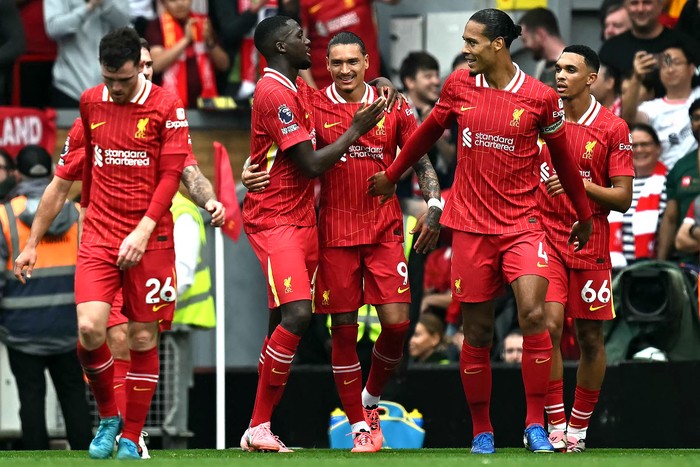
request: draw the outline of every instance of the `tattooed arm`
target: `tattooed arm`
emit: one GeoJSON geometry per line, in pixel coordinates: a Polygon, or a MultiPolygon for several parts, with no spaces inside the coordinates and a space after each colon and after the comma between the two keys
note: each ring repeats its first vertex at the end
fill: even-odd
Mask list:
{"type": "Polygon", "coordinates": [[[429,207],[427,212],[420,218],[411,233],[421,232],[415,242],[414,247],[417,252],[423,253],[427,253],[434,248],[438,240],[440,231],[440,217],[442,213],[442,205],[440,188],[437,175],[427,155],[424,155],[413,167],[416,173],[423,196],[429,207]]]}
{"type": "Polygon", "coordinates": [[[224,224],[225,216],[225,210],[222,204],[216,198],[211,182],[202,173],[198,165],[192,165],[184,168],[182,173],[181,180],[190,193],[190,195],[196,204],[210,213],[212,218],[211,225],[215,227],[219,227],[224,224]]]}

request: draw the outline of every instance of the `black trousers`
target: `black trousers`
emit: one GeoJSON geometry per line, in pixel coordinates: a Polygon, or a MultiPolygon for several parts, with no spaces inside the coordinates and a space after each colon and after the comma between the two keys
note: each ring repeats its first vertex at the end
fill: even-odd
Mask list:
{"type": "Polygon", "coordinates": [[[15,377],[19,395],[23,448],[29,450],[49,450],[49,439],[47,431],[45,412],[46,386],[45,369],[48,369],[60,403],[65,423],[68,440],[72,450],[87,450],[92,439],[92,420],[86,398],[86,390],[82,370],[75,350],[65,353],[46,356],[31,355],[8,347],[8,354],[11,371],[15,377]]]}

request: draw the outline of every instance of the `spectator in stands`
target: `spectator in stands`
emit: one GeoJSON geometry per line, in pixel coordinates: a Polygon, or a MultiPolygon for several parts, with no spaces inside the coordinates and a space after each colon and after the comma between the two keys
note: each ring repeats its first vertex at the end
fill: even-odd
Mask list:
{"type": "Polygon", "coordinates": [[[44,0],[44,17],[47,34],[58,44],[57,58],[53,68],[52,106],[59,108],[77,108],[82,91],[99,84],[102,80],[100,68],[96,59],[99,53],[99,41],[107,33],[114,29],[129,26],[129,3],[122,0],[44,0]]]}
{"type": "Polygon", "coordinates": [[[252,33],[254,28],[262,18],[272,15],[277,11],[276,2],[268,0],[251,1],[245,0],[209,0],[209,18],[222,46],[227,53],[231,60],[231,68],[226,77],[226,83],[219,87],[225,94],[242,99],[252,96],[258,77],[258,67],[259,55],[253,44],[252,33]]]}
{"type": "Polygon", "coordinates": [[[594,97],[604,106],[612,111],[615,115],[620,116],[621,112],[621,92],[622,82],[621,78],[618,74],[616,68],[601,63],[598,74],[598,78],[592,84],[590,90],[594,97]]]}
{"type": "Polygon", "coordinates": [[[523,344],[523,337],[522,332],[518,329],[513,329],[504,339],[503,344],[503,348],[501,356],[502,359],[505,363],[518,364],[522,363],[523,344]]]}
{"type": "Polygon", "coordinates": [[[421,313],[432,313],[441,318],[447,325],[446,335],[450,337],[455,333],[461,320],[461,315],[458,302],[452,299],[450,274],[452,254],[452,248],[448,246],[443,246],[429,253],[425,261],[423,296],[421,304],[421,313]]]}
{"type": "Polygon", "coordinates": [[[619,269],[642,259],[656,258],[656,237],[660,219],[666,206],[666,192],[665,188],[666,168],[660,161],[661,143],[655,131],[649,124],[637,123],[630,128],[631,132],[635,178],[633,182],[633,196],[631,206],[624,214],[616,211],[611,211],[608,218],[610,223],[610,248],[613,269],[619,269]]]}
{"type": "Polygon", "coordinates": [[[56,43],[48,37],[45,27],[43,9],[43,0],[17,0],[20,16],[24,31],[24,38],[26,45],[25,52],[19,58],[19,90],[18,83],[13,83],[13,92],[19,94],[19,105],[25,107],[33,107],[42,108],[48,106],[51,101],[52,71],[57,52],[56,43]]]}
{"type": "Polygon", "coordinates": [[[75,266],[78,246],[78,208],[67,202],[49,229],[49,235],[37,248],[43,252],[34,270],[33,280],[24,286],[10,272],[13,259],[24,246],[29,235],[40,197],[51,178],[52,162],[49,153],[40,146],[26,146],[17,154],[17,167],[21,177],[16,197],[0,207],[0,220],[4,235],[0,236],[0,260],[6,270],[0,279],[0,338],[7,347],[10,367],[16,380],[19,396],[23,448],[34,450],[50,449],[45,416],[46,383],[45,370],[49,371],[60,402],[66,426],[67,435],[71,448],[81,450],[87,449],[92,438],[92,421],[86,400],[83,374],[75,349],[77,342],[77,314],[73,295],[75,266]]]}
{"type": "Polygon", "coordinates": [[[409,341],[409,352],[412,363],[435,363],[444,364],[449,362],[445,351],[444,332],[444,325],[440,318],[431,313],[423,313],[420,317],[414,332],[409,341]]]}
{"type": "MultiPolygon", "coordinates": [[[[664,0],[625,0],[624,4],[632,24],[630,30],[606,40],[601,47],[599,54],[601,62],[616,66],[621,76],[628,76],[632,74],[635,54],[640,51],[644,51],[650,54],[658,54],[672,45],[687,40],[689,49],[700,52],[700,47],[697,42],[686,36],[681,32],[664,27],[659,21],[663,6],[664,0]]],[[[656,97],[663,97],[664,91],[656,72],[653,77],[656,97]]]]}
{"type": "Polygon", "coordinates": [[[675,248],[679,251],[697,257],[700,249],[700,218],[700,196],[695,198],[688,208],[682,223],[675,237],[675,248]]]}
{"type": "Polygon", "coordinates": [[[284,2],[287,13],[293,16],[299,16],[307,38],[311,40],[311,68],[307,71],[301,71],[300,75],[313,87],[320,89],[330,85],[332,81],[326,67],[326,54],[329,41],[337,33],[343,31],[352,32],[361,38],[365,44],[367,54],[370,58],[369,67],[366,74],[367,81],[381,76],[381,58],[378,45],[378,35],[374,13],[374,1],[394,5],[401,0],[354,0],[350,1],[328,0],[292,0],[284,2]]]}
{"type": "Polygon", "coordinates": [[[530,50],[534,59],[538,64],[533,76],[552,88],[556,88],[555,72],[554,67],[565,46],[564,42],[561,36],[557,20],[553,12],[545,8],[535,8],[526,12],[521,18],[519,23],[522,28],[522,34],[521,38],[524,48],[530,50]]]}
{"type": "Polygon", "coordinates": [[[12,92],[12,71],[15,60],[25,51],[25,42],[24,33],[21,20],[15,0],[0,0],[0,29],[3,33],[0,37],[0,105],[9,105],[12,92]]]}
{"type": "Polygon", "coordinates": [[[229,56],[219,44],[210,21],[206,16],[192,11],[192,0],[161,0],[164,10],[158,19],[152,21],[148,24],[145,37],[151,45],[151,53],[153,60],[154,82],[179,96],[187,108],[197,108],[198,98],[209,99],[219,95],[214,70],[222,72],[228,70],[230,63],[229,56]]]}
{"type": "Polygon", "coordinates": [[[4,150],[0,148],[0,199],[3,203],[10,200],[6,197],[11,193],[17,182],[16,180],[15,165],[14,159],[4,150]]]}
{"type": "Polygon", "coordinates": [[[697,40],[700,40],[700,2],[693,0],[688,0],[685,4],[681,12],[677,23],[675,29],[697,40]]]}
{"type": "Polygon", "coordinates": [[[637,52],[634,61],[634,73],[628,88],[622,98],[622,117],[629,122],[638,122],[649,123],[657,133],[662,144],[661,162],[670,170],[683,155],[697,147],[697,142],[692,136],[690,122],[687,117],[687,112],[691,103],[700,96],[700,87],[692,87],[695,66],[690,51],[684,43],[678,43],[666,48],[658,57],[644,52],[637,52]],[[660,68],[660,78],[665,91],[665,97],[639,103],[635,90],[640,86],[644,76],[657,66],[660,68]]]}
{"type": "MultiPolygon", "coordinates": [[[[668,174],[666,183],[667,197],[667,203],[659,230],[658,243],[658,259],[665,260],[671,259],[674,241],[678,227],[693,200],[700,194],[700,175],[698,169],[698,149],[693,149],[680,159],[668,174]]],[[[700,99],[695,99],[689,107],[690,122],[693,135],[696,141],[700,141],[700,99]]],[[[698,254],[680,255],[675,259],[683,263],[698,264],[698,254]]]]}
{"type": "Polygon", "coordinates": [[[622,0],[606,0],[601,7],[602,17],[602,38],[604,41],[627,31],[631,28],[631,23],[629,15],[622,0]]]}
{"type": "Polygon", "coordinates": [[[131,22],[135,30],[138,32],[139,36],[144,36],[147,25],[150,21],[154,20],[156,16],[154,6],[154,0],[128,0],[131,22]]]}

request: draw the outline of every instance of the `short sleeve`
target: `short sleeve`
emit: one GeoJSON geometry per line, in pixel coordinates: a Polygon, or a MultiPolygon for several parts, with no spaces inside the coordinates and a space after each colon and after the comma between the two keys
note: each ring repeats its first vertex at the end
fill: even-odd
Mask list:
{"type": "Polygon", "coordinates": [[[81,118],[77,118],[74,122],[67,136],[55,171],[55,175],[63,180],[77,181],[81,180],[83,172],[85,155],[85,140],[84,129],[81,118]]]}
{"type": "Polygon", "coordinates": [[[632,144],[631,135],[627,126],[624,122],[619,122],[609,133],[609,145],[610,151],[608,161],[608,177],[625,176],[634,176],[634,169],[632,161],[632,144]]]}
{"type": "Polygon", "coordinates": [[[161,142],[161,154],[165,155],[176,154],[191,154],[191,148],[189,130],[189,126],[184,106],[178,98],[172,104],[165,114],[165,122],[162,128],[161,142]]]}
{"type": "Polygon", "coordinates": [[[259,110],[263,116],[262,123],[265,127],[265,131],[272,139],[277,147],[284,151],[291,147],[304,141],[310,141],[310,136],[302,119],[310,118],[304,108],[300,105],[300,101],[295,96],[290,93],[281,93],[277,95],[268,95],[263,98],[259,105],[259,110]]]}

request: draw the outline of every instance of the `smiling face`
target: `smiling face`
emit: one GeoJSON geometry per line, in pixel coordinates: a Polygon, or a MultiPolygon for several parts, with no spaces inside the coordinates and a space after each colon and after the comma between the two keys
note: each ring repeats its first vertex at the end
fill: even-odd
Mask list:
{"type": "Polygon", "coordinates": [[[668,48],[661,54],[660,67],[660,79],[663,85],[667,90],[679,88],[690,87],[694,73],[694,68],[693,64],[689,62],[682,50],[677,48],[668,48]]]}
{"type": "Polygon", "coordinates": [[[597,74],[591,71],[586,64],[583,56],[576,53],[566,52],[560,56],[555,65],[557,91],[562,99],[567,100],[573,99],[579,96],[586,91],[589,86],[596,80],[597,74]]]}
{"type": "Polygon", "coordinates": [[[363,55],[360,45],[356,44],[336,44],[331,47],[326,61],[328,70],[337,88],[341,91],[349,94],[357,90],[364,92],[363,85],[366,71],[369,65],[369,57],[365,54],[363,55]]]}
{"type": "Polygon", "coordinates": [[[633,130],[632,134],[633,164],[636,177],[647,177],[651,175],[659,159],[661,152],[661,147],[654,140],[648,132],[641,130],[633,130]]]}
{"type": "Polygon", "coordinates": [[[641,32],[650,32],[658,23],[658,19],[661,13],[663,6],[663,0],[626,0],[625,7],[627,11],[633,28],[641,32]]]}
{"type": "Polygon", "coordinates": [[[477,74],[484,73],[492,67],[496,60],[495,56],[496,52],[495,42],[503,39],[498,37],[492,41],[484,34],[486,26],[471,19],[466,25],[463,35],[464,45],[462,49],[463,54],[467,60],[467,64],[472,74],[477,74]]]}

